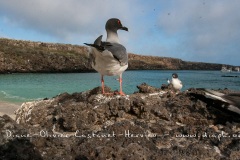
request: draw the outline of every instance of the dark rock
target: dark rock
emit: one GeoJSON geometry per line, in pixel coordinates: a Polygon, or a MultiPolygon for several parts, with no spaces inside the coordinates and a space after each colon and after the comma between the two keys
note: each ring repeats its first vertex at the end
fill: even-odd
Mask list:
{"type": "Polygon", "coordinates": [[[223,75],[220,77],[235,77],[236,78],[240,76],[235,75],[223,75]]]}
{"type": "Polygon", "coordinates": [[[33,160],[31,159],[41,160],[42,158],[41,154],[40,153],[33,143],[32,143],[28,137],[28,131],[18,124],[8,116],[7,115],[3,115],[0,119],[0,159],[3,160],[19,159],[20,160],[33,160]]]}
{"type": "Polygon", "coordinates": [[[154,93],[160,91],[160,89],[156,88],[153,87],[146,84],[147,83],[143,83],[140,85],[136,87],[139,89],[139,93],[154,93]]]}
{"type": "MultiPolygon", "coordinates": [[[[153,87],[146,84],[138,85],[139,92],[131,95],[123,96],[116,95],[108,96],[102,95],[100,86],[85,92],[69,94],[65,93],[59,95],[51,99],[46,99],[38,101],[24,103],[21,108],[16,111],[16,123],[8,118],[8,120],[1,121],[1,132],[4,133],[6,129],[13,130],[17,134],[27,133],[35,136],[24,138],[20,138],[20,141],[11,144],[20,153],[21,149],[14,145],[24,144],[22,148],[27,147],[32,147],[27,155],[41,159],[148,159],[238,159],[240,150],[240,131],[239,116],[234,116],[230,113],[216,109],[212,102],[204,96],[204,93],[200,90],[193,88],[183,92],[177,93],[168,88],[162,89],[153,87]],[[9,122],[15,126],[9,128],[9,122]]],[[[1,141],[1,147],[9,143],[6,139],[1,141]]],[[[0,152],[2,157],[8,156],[8,152],[0,152]]],[[[232,92],[226,89],[218,91],[226,93],[232,92]]]]}

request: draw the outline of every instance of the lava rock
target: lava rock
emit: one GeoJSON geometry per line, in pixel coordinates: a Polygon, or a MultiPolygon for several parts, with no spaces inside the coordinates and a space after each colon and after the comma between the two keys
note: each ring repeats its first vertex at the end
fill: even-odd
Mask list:
{"type": "MultiPolygon", "coordinates": [[[[5,117],[1,117],[1,133],[5,133],[7,129],[13,130],[16,135],[21,134],[28,134],[32,136],[28,137],[20,137],[18,142],[10,143],[16,148],[21,143],[23,147],[28,147],[32,148],[27,155],[41,159],[130,159],[220,159],[238,159],[240,150],[240,129],[239,116],[234,116],[230,113],[215,109],[211,101],[206,98],[201,90],[195,89],[190,89],[184,92],[176,93],[169,88],[155,88],[144,83],[138,86],[139,91],[133,94],[124,96],[117,95],[107,96],[101,94],[101,88],[99,87],[84,92],[71,94],[63,93],[53,98],[24,103],[16,112],[16,122],[5,117]]],[[[6,138],[1,141],[1,147],[6,146],[10,142],[6,138]]],[[[8,156],[8,152],[0,152],[2,157],[8,156]]],[[[229,90],[219,90],[226,93],[232,92],[229,90]]],[[[23,150],[18,149],[18,153],[23,150]]]]}

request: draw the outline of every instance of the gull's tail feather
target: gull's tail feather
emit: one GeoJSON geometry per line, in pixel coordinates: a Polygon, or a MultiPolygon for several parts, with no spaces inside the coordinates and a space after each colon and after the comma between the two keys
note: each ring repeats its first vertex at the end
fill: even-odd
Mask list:
{"type": "Polygon", "coordinates": [[[240,93],[233,93],[225,94],[215,91],[208,89],[200,89],[204,91],[206,97],[209,98],[223,102],[222,106],[220,107],[226,108],[226,109],[236,113],[240,114],[240,93]]]}
{"type": "Polygon", "coordinates": [[[105,49],[104,46],[101,45],[102,43],[101,39],[102,41],[102,35],[100,35],[94,42],[94,44],[84,43],[84,44],[95,48],[100,51],[103,51],[105,49]]]}

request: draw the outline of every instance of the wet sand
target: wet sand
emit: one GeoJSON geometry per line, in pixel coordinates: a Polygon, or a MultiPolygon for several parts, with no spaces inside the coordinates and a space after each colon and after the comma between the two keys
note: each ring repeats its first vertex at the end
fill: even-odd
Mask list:
{"type": "Polygon", "coordinates": [[[21,103],[12,103],[8,102],[0,101],[0,116],[4,115],[5,114],[6,114],[12,118],[15,119],[16,115],[15,117],[14,111],[18,109],[19,107],[20,109],[21,103]]]}

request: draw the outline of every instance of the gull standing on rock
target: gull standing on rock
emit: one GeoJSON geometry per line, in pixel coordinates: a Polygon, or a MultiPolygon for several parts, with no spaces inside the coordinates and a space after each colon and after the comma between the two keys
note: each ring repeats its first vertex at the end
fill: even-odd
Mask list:
{"type": "Polygon", "coordinates": [[[89,46],[91,46],[90,59],[91,64],[94,69],[101,74],[102,92],[102,94],[107,94],[104,90],[104,80],[103,76],[107,75],[108,76],[114,76],[119,75],[120,90],[117,94],[124,95],[125,95],[123,91],[122,90],[122,74],[128,67],[128,57],[126,49],[123,45],[121,45],[118,37],[117,30],[123,30],[128,31],[128,28],[123,26],[120,20],[116,18],[110,18],[106,23],[105,28],[107,33],[107,37],[106,42],[102,42],[102,35],[100,36],[95,40],[94,44],[91,44],[83,43],[89,46]]]}
{"type": "Polygon", "coordinates": [[[177,73],[173,73],[172,75],[172,79],[170,82],[168,79],[168,83],[172,85],[175,90],[180,91],[182,89],[183,85],[180,79],[178,79],[178,74],[177,73]]]}

